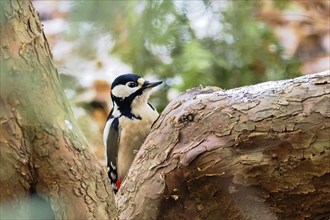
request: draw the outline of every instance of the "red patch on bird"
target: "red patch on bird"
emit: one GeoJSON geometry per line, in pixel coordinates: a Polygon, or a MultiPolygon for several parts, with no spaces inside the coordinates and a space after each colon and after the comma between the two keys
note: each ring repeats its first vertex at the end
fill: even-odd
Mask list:
{"type": "Polygon", "coordinates": [[[116,185],[116,186],[119,191],[122,181],[123,180],[117,180],[116,185]]]}

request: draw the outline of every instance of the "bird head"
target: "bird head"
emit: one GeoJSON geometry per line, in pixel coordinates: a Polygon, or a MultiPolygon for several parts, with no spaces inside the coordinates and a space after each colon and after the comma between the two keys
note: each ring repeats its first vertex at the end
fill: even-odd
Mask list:
{"type": "Polygon", "coordinates": [[[130,105],[135,103],[137,104],[141,103],[142,104],[146,103],[151,93],[151,89],[156,86],[160,85],[163,81],[150,82],[139,76],[134,74],[125,74],[117,77],[113,82],[111,88],[111,96],[114,102],[119,106],[126,105],[130,105]]]}

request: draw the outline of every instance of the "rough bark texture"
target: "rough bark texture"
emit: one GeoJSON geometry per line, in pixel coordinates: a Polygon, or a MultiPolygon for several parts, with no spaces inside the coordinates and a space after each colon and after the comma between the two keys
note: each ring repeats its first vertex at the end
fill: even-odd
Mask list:
{"type": "Polygon", "coordinates": [[[38,14],[33,7],[30,1],[1,1],[1,93],[0,97],[1,109],[0,187],[1,218],[29,218],[28,205],[24,201],[32,195],[37,195],[49,204],[56,219],[109,219],[116,216],[116,212],[112,192],[109,186],[107,176],[97,162],[76,126],[60,85],[57,72],[52,60],[47,41],[44,35],[38,14]]]}
{"type": "Polygon", "coordinates": [[[120,219],[330,219],[330,167],[329,163],[330,137],[330,71],[289,80],[266,83],[224,91],[214,88],[201,88],[191,90],[183,94],[169,104],[161,115],[137,156],[117,197],[120,219]]]}

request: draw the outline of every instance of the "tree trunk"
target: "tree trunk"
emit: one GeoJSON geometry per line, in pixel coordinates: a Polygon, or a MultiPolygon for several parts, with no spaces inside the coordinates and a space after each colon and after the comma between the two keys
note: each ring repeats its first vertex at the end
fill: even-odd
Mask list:
{"type": "Polygon", "coordinates": [[[118,195],[117,202],[121,219],[330,219],[330,163],[329,159],[330,145],[330,71],[283,81],[264,83],[225,91],[214,88],[203,88],[193,89],[183,94],[169,104],[159,118],[138,154],[118,195]]]}
{"type": "MultiPolygon", "coordinates": [[[[116,216],[113,195],[108,183],[106,172],[102,169],[92,154],[75,123],[69,106],[61,88],[57,71],[54,66],[48,44],[43,32],[39,17],[30,1],[7,0],[9,1],[1,1],[1,91],[0,99],[1,105],[1,115],[0,182],[1,190],[0,200],[1,204],[0,211],[2,219],[33,218],[38,218],[33,211],[32,200],[25,201],[32,196],[37,197],[39,201],[43,201],[52,212],[42,216],[44,218],[69,219],[109,219],[116,216]]],[[[39,209],[38,214],[44,211],[39,209]]]]}

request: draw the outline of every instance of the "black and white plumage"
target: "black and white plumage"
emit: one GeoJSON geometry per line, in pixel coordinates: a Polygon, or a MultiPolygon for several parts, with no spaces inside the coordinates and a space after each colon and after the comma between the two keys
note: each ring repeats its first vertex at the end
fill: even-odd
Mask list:
{"type": "Polygon", "coordinates": [[[148,101],[152,88],[162,83],[161,81],[152,83],[143,79],[142,77],[132,74],[126,74],[118,77],[113,81],[111,88],[111,97],[113,105],[105,126],[103,136],[106,149],[108,173],[114,192],[116,193],[120,186],[121,182],[124,178],[135,157],[136,152],[139,150],[151,128],[152,125],[158,117],[158,112],[148,101]]]}

